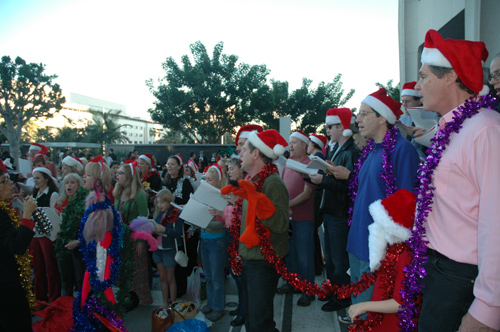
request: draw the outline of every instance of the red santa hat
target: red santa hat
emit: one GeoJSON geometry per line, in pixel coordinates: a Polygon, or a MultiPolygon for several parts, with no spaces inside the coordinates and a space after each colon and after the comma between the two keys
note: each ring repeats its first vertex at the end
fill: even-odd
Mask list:
{"type": "Polygon", "coordinates": [[[309,144],[309,138],[302,130],[298,130],[296,131],[290,135],[290,140],[293,137],[297,138],[304,142],[304,143],[309,144]]]}
{"type": "Polygon", "coordinates": [[[5,165],[1,159],[0,160],[0,171],[1,169],[4,174],[8,175],[8,171],[5,165]]]}
{"type": "Polygon", "coordinates": [[[215,169],[218,176],[219,180],[222,180],[223,174],[222,169],[218,164],[214,164],[210,166],[209,166],[207,170],[207,173],[209,169],[215,169]]]}
{"type": "Polygon", "coordinates": [[[317,144],[320,148],[322,150],[327,143],[327,139],[326,136],[322,135],[318,135],[314,133],[312,133],[309,137],[309,138],[313,143],[317,144]]]}
{"type": "Polygon", "coordinates": [[[154,158],[151,154],[147,153],[146,154],[140,155],[138,159],[141,159],[145,161],[149,164],[151,169],[154,169],[155,165],[154,162],[154,158]]]}
{"type": "Polygon", "coordinates": [[[488,53],[484,42],[469,41],[465,40],[443,39],[441,35],[436,31],[431,29],[427,33],[425,39],[424,49],[421,56],[421,63],[429,65],[453,69],[466,87],[475,92],[480,92],[483,88],[483,63],[488,57],[488,53]]]}
{"type": "Polygon", "coordinates": [[[56,186],[58,183],[58,181],[52,176],[52,172],[46,167],[37,167],[33,169],[32,174],[39,172],[47,174],[53,181],[56,186]]]}
{"type": "Polygon", "coordinates": [[[378,200],[369,205],[369,211],[374,221],[371,225],[368,226],[369,232],[369,249],[370,269],[373,271],[378,268],[386,253],[387,245],[391,245],[403,242],[407,240],[411,237],[411,228],[413,227],[415,210],[416,204],[415,195],[406,189],[400,189],[392,195],[382,200],[378,200]]]}
{"type": "Polygon", "coordinates": [[[183,160],[180,154],[175,155],[173,156],[176,157],[178,160],[181,166],[182,164],[183,166],[183,160]]]}
{"type": "Polygon", "coordinates": [[[263,131],[263,130],[262,126],[254,124],[249,124],[251,125],[246,125],[241,127],[238,132],[235,139],[235,143],[238,144],[238,140],[241,138],[248,138],[248,135],[253,131],[255,131],[259,133],[263,131]]]}
{"type": "Polygon", "coordinates": [[[44,145],[36,143],[32,143],[29,149],[31,151],[41,151],[44,155],[48,152],[48,148],[44,145]]]}
{"type": "Polygon", "coordinates": [[[325,121],[327,125],[342,124],[344,129],[343,134],[344,137],[350,137],[354,133],[350,129],[351,124],[354,124],[356,119],[349,108],[336,108],[332,109],[329,109],[327,112],[325,121]]]}
{"type": "Polygon", "coordinates": [[[401,97],[406,96],[410,96],[419,97],[419,94],[417,90],[415,90],[415,86],[417,83],[416,81],[412,81],[404,84],[403,87],[401,94],[401,97]]]}
{"type": "Polygon", "coordinates": [[[273,129],[269,129],[258,133],[254,131],[249,134],[248,139],[252,145],[260,151],[266,156],[272,159],[274,159],[284,154],[285,148],[289,145],[286,141],[277,131],[273,129]]]}
{"type": "Polygon", "coordinates": [[[371,94],[365,98],[362,102],[369,106],[387,120],[391,124],[395,124],[397,117],[403,114],[401,110],[401,103],[395,101],[392,97],[388,96],[385,88],[380,88],[379,90],[371,94]]]}
{"type": "Polygon", "coordinates": [[[70,156],[67,156],[62,160],[62,164],[72,167],[76,168],[77,171],[80,172],[83,170],[83,163],[79,158],[70,156]]]}

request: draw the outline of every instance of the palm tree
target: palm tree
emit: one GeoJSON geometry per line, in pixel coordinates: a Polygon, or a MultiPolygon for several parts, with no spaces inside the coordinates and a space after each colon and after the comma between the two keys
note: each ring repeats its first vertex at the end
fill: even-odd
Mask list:
{"type": "Polygon", "coordinates": [[[89,110],[93,117],[93,123],[86,127],[87,134],[86,139],[89,142],[96,142],[105,144],[114,143],[129,143],[130,141],[126,136],[125,132],[121,131],[122,127],[126,127],[131,125],[117,125],[117,121],[123,111],[119,110],[111,110],[107,112],[90,109],[89,110]]]}

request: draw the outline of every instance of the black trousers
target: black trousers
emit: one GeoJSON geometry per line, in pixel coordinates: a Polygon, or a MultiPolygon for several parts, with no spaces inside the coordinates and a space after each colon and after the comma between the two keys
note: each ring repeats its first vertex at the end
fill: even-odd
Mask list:
{"type": "Polygon", "coordinates": [[[9,283],[7,284],[0,285],[0,332],[32,332],[31,321],[31,314],[28,301],[22,286],[18,283],[9,283]]]}
{"type": "Polygon", "coordinates": [[[478,266],[469,264],[456,262],[431,249],[427,249],[428,261],[425,265],[427,275],[423,280],[424,289],[422,291],[422,307],[418,324],[419,331],[424,332],[452,332],[457,331],[461,323],[462,318],[467,312],[475,297],[473,294],[474,282],[478,274],[478,266]]]}

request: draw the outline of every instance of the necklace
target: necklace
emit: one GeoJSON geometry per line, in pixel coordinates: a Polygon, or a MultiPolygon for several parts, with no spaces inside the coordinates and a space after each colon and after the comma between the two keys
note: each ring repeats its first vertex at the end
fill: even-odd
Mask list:
{"type": "Polygon", "coordinates": [[[422,288],[418,280],[425,278],[426,274],[424,265],[427,261],[426,253],[427,247],[424,239],[426,231],[424,225],[427,216],[432,210],[431,206],[433,202],[434,190],[432,183],[432,176],[442,157],[443,153],[449,144],[451,133],[457,133],[458,134],[465,120],[472,117],[478,113],[480,108],[487,108],[494,109],[498,99],[490,95],[488,95],[477,99],[471,98],[453,112],[454,116],[453,120],[447,123],[445,127],[440,129],[431,141],[431,145],[427,151],[428,155],[418,171],[418,178],[420,185],[417,192],[417,202],[414,225],[412,232],[412,236],[407,242],[412,251],[412,263],[405,268],[405,279],[404,283],[405,287],[402,291],[402,298],[405,300],[401,310],[397,313],[403,325],[403,331],[413,331],[417,328],[414,320],[418,311],[415,301],[422,288]]]}
{"type": "MultiPolygon", "coordinates": [[[[20,279],[31,309],[34,309],[35,305],[35,297],[33,292],[32,271],[31,266],[32,256],[29,251],[29,249],[26,249],[25,253],[21,255],[14,254],[17,263],[20,276],[20,279]]],[[[8,215],[14,228],[17,229],[21,226],[21,218],[18,211],[13,207],[11,203],[7,203],[4,199],[0,199],[0,209],[3,209],[8,215]]]]}
{"type": "MultiPolygon", "coordinates": [[[[396,180],[394,176],[392,158],[396,143],[396,139],[399,129],[397,126],[393,126],[393,128],[388,130],[384,136],[382,143],[382,149],[384,153],[383,157],[382,170],[380,175],[386,185],[385,193],[387,197],[394,193],[397,189],[395,184],[396,180]]],[[[361,155],[357,163],[355,163],[351,180],[348,186],[349,193],[351,200],[350,207],[348,212],[349,216],[348,223],[350,225],[352,221],[353,209],[355,200],[359,186],[359,174],[362,166],[370,153],[374,150],[375,144],[374,140],[369,140],[367,145],[363,148],[361,155]]]]}

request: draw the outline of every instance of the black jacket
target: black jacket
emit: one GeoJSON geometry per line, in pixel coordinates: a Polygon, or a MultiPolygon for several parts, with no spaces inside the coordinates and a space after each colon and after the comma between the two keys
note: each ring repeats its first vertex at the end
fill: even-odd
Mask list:
{"type": "Polygon", "coordinates": [[[22,225],[17,229],[13,227],[12,222],[6,211],[0,208],[0,284],[15,283],[19,283],[19,274],[18,265],[14,254],[20,255],[24,254],[29,245],[34,234],[32,230],[27,227],[22,225]]]}
{"type": "MultiPolygon", "coordinates": [[[[318,186],[319,188],[324,189],[322,202],[320,207],[321,211],[337,218],[347,218],[351,200],[348,194],[348,180],[338,180],[333,176],[322,173],[323,177],[322,181],[318,186]]],[[[361,152],[354,142],[353,138],[351,136],[342,146],[333,159],[334,165],[343,166],[352,172],[354,168],[354,164],[357,162],[361,152]]],[[[337,149],[337,145],[332,148],[329,146],[327,153],[327,160],[332,160],[332,157],[337,149]]]]}

